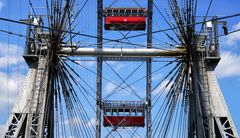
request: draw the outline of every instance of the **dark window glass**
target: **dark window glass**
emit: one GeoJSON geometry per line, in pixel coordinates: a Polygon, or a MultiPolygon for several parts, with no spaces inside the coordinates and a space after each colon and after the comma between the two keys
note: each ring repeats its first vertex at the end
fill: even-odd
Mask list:
{"type": "Polygon", "coordinates": [[[118,14],[118,10],[113,10],[113,14],[114,16],[118,16],[119,12],[118,14]]]}
{"type": "Polygon", "coordinates": [[[118,116],[118,112],[117,109],[112,109],[112,115],[114,116],[118,116]]]}
{"type": "Polygon", "coordinates": [[[120,16],[125,16],[125,10],[120,10],[120,16]]]}
{"type": "Polygon", "coordinates": [[[131,114],[130,109],[125,109],[125,115],[127,116],[131,116],[131,114]]]}
{"type": "Polygon", "coordinates": [[[132,16],[137,16],[137,10],[132,10],[132,16]]]}
{"type": "Polygon", "coordinates": [[[105,115],[110,116],[112,115],[111,109],[105,109],[105,115]]]}
{"type": "Polygon", "coordinates": [[[143,10],[139,10],[139,16],[144,16],[144,11],[143,10]]]}
{"type": "Polygon", "coordinates": [[[126,10],[126,16],[131,16],[131,10],[126,10]]]}

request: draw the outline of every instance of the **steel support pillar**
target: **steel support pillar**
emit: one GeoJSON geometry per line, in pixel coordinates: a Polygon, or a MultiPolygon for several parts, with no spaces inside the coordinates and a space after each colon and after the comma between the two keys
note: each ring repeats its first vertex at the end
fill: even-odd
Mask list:
{"type": "Polygon", "coordinates": [[[214,37],[215,51],[214,56],[219,57],[220,57],[219,42],[218,30],[218,26],[217,17],[215,17],[217,16],[213,17],[214,33],[214,37]]]}
{"type": "Polygon", "coordinates": [[[44,131],[46,112],[46,101],[47,95],[48,89],[47,91],[48,83],[48,62],[46,57],[44,56],[39,56],[36,78],[33,91],[32,91],[29,103],[29,108],[26,125],[25,136],[27,138],[27,137],[32,138],[38,137],[40,138],[44,136],[44,131]]]}
{"type": "Polygon", "coordinates": [[[216,64],[214,64],[210,62],[209,61],[207,65],[206,63],[207,69],[207,71],[206,71],[208,79],[209,91],[210,102],[212,117],[213,118],[212,121],[211,129],[213,134],[212,137],[221,138],[227,138],[225,137],[232,138],[238,138],[239,136],[233,121],[231,117],[230,113],[226,104],[220,88],[215,74],[214,71],[216,64]]]}
{"type": "MultiPolygon", "coordinates": [[[[97,57],[97,71],[96,88],[96,109],[96,138],[101,138],[101,111],[102,105],[101,107],[102,95],[102,61],[101,57],[97,57]]],[[[101,49],[102,47],[102,42],[103,22],[103,1],[101,0],[97,0],[97,48],[101,49]]]]}
{"type": "Polygon", "coordinates": [[[200,97],[201,95],[200,85],[199,78],[198,66],[197,62],[198,60],[196,56],[195,55],[194,56],[195,52],[192,57],[193,59],[191,70],[192,82],[192,87],[190,97],[190,108],[189,119],[190,117],[189,124],[189,132],[188,137],[191,138],[195,138],[193,137],[200,138],[206,138],[203,121],[203,115],[202,102],[200,97]]]}
{"type": "MultiPolygon", "coordinates": [[[[147,77],[146,82],[146,103],[147,101],[146,108],[146,134],[147,138],[151,138],[152,136],[152,120],[151,109],[152,107],[151,102],[152,98],[151,100],[152,85],[151,87],[152,81],[151,71],[152,65],[152,59],[150,58],[147,59],[146,68],[146,73],[147,77]]],[[[152,46],[152,22],[153,4],[153,0],[148,0],[148,4],[147,27],[147,48],[151,48],[152,46]]]]}

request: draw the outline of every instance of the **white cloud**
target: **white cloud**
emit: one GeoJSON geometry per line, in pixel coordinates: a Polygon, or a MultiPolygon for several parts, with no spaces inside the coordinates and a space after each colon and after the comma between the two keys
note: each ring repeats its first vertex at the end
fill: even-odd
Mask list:
{"type": "Polygon", "coordinates": [[[76,62],[81,65],[85,67],[91,67],[95,65],[96,65],[97,61],[96,63],[96,58],[92,58],[88,57],[87,58],[83,57],[79,57],[77,58],[73,58],[75,61],[76,62]]]}
{"type": "Polygon", "coordinates": [[[106,61],[109,65],[114,65],[118,63],[115,61],[106,61]]]}
{"type": "MultiPolygon", "coordinates": [[[[13,72],[8,75],[6,73],[2,72],[0,72],[0,102],[1,100],[0,109],[0,116],[7,121],[8,116],[4,116],[8,114],[8,112],[11,112],[13,105],[18,95],[19,90],[23,89],[22,88],[25,77],[24,75],[19,73],[20,72],[13,72]]],[[[5,121],[0,123],[4,123],[4,124],[0,124],[0,134],[1,136],[1,132],[2,134],[5,126],[5,121]]]]}
{"type": "Polygon", "coordinates": [[[115,96],[119,97],[120,96],[128,96],[130,94],[138,94],[141,98],[140,94],[141,96],[141,93],[138,93],[135,87],[131,86],[128,87],[126,84],[121,84],[123,85],[119,86],[120,85],[114,82],[108,82],[105,87],[106,88],[104,88],[107,95],[111,93],[113,90],[117,88],[116,92],[120,92],[117,94],[115,92],[115,96]]]}
{"type": "Polygon", "coordinates": [[[0,135],[1,137],[4,130],[5,126],[6,125],[0,125],[0,135]]]}
{"type": "Polygon", "coordinates": [[[94,66],[92,65],[96,65],[96,62],[94,61],[84,61],[83,60],[82,65],[89,67],[94,66]]]}
{"type": "Polygon", "coordinates": [[[155,74],[157,75],[152,75],[152,79],[153,81],[157,81],[161,79],[163,75],[161,74],[155,74]]]}
{"type": "Polygon", "coordinates": [[[0,11],[1,11],[3,7],[3,3],[2,0],[0,0],[0,11]]]}
{"type": "Polygon", "coordinates": [[[18,72],[13,72],[8,75],[6,73],[2,72],[0,72],[0,102],[1,100],[0,109],[0,113],[3,114],[8,112],[8,110],[11,111],[11,107],[12,107],[18,94],[18,93],[22,88],[24,82],[25,76],[22,74],[18,72]],[[9,107],[10,109],[7,108],[9,107]]]}
{"type": "Polygon", "coordinates": [[[15,65],[24,63],[24,60],[22,56],[23,50],[23,48],[19,46],[11,44],[8,45],[7,43],[1,43],[0,41],[0,49],[1,47],[0,54],[0,68],[5,68],[10,66],[14,66],[15,65]]]}
{"type": "Polygon", "coordinates": [[[81,120],[83,119],[79,116],[75,116],[77,117],[70,118],[65,120],[64,123],[66,125],[72,124],[75,125],[81,125],[86,124],[86,127],[91,128],[89,127],[95,126],[96,122],[95,118],[92,118],[88,121],[81,120]]]}
{"type": "Polygon", "coordinates": [[[92,127],[96,125],[96,119],[95,118],[91,118],[91,120],[87,123],[87,127],[92,127]]]}
{"type": "Polygon", "coordinates": [[[0,108],[0,112],[2,113],[7,111],[6,108],[9,101],[10,106],[11,105],[12,105],[17,95],[17,93],[20,89],[21,91],[21,87],[24,81],[25,76],[19,72],[14,72],[21,68],[22,69],[26,69],[23,67],[24,60],[22,57],[23,48],[16,45],[4,43],[0,42],[0,49],[1,47],[0,54],[0,69],[4,69],[9,68],[8,73],[6,72],[0,72],[0,102],[1,100],[0,108]],[[9,94],[9,99],[7,98],[7,94],[9,94]],[[17,66],[18,64],[18,69],[16,68],[17,66]]]}
{"type": "Polygon", "coordinates": [[[240,76],[240,55],[234,53],[229,51],[226,51],[221,54],[221,59],[215,71],[218,78],[230,77],[235,76],[240,76]]]}
{"type": "Polygon", "coordinates": [[[173,83],[174,82],[170,82],[169,84],[169,80],[165,80],[155,89],[154,90],[152,93],[154,94],[152,95],[157,95],[159,93],[163,91],[165,93],[167,93],[170,89],[173,83]],[[167,83],[168,85],[166,88],[167,83]],[[162,90],[165,89],[164,91],[162,90]]]}
{"type": "Polygon", "coordinates": [[[109,82],[108,82],[105,87],[106,93],[108,94],[112,92],[117,86],[118,85],[113,84],[115,83],[109,82]]]}
{"type": "Polygon", "coordinates": [[[77,117],[70,118],[65,120],[64,123],[66,125],[72,124],[75,125],[79,125],[84,123],[84,121],[79,117],[81,116],[75,116],[77,117]]]}
{"type": "Polygon", "coordinates": [[[128,65],[126,64],[117,64],[116,69],[118,71],[126,67],[128,65]]]}
{"type": "MultiPolygon", "coordinates": [[[[226,40],[224,42],[226,45],[231,46],[237,44],[239,41],[240,43],[240,31],[233,33],[228,35],[227,37],[226,35],[226,40]]],[[[240,29],[240,21],[239,23],[233,26],[232,29],[233,31],[239,29],[240,29]]]]}
{"type": "MultiPolygon", "coordinates": [[[[0,42],[0,92],[0,102],[1,100],[0,109],[0,115],[2,118],[7,120],[7,116],[8,112],[11,112],[12,108],[13,105],[18,95],[18,92],[20,92],[22,88],[24,82],[25,76],[20,71],[21,69],[21,71],[26,69],[26,67],[24,63],[24,59],[22,58],[23,48],[16,45],[4,43],[0,42]],[[7,71],[8,68],[8,73],[7,71]]],[[[0,124],[0,131],[3,131],[5,124],[0,124]]],[[[1,3],[2,5],[1,0],[0,1],[0,10],[1,8],[1,3]]],[[[0,123],[4,123],[6,122],[2,122],[0,123]]]]}

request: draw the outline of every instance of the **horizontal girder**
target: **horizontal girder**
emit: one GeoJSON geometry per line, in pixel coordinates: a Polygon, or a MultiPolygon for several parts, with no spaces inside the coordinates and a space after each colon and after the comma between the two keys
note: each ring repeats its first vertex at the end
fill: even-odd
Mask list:
{"type": "Polygon", "coordinates": [[[68,56],[92,56],[111,57],[176,57],[183,56],[186,52],[186,50],[182,48],[166,49],[148,48],[106,48],[77,48],[63,47],[59,52],[59,54],[62,54],[68,56]]]}

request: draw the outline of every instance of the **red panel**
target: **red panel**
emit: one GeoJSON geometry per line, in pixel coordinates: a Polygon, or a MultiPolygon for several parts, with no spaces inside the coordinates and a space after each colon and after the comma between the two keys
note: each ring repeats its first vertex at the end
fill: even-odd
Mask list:
{"type": "Polygon", "coordinates": [[[108,16],[106,17],[105,18],[105,24],[116,23],[146,23],[146,17],[141,17],[135,16],[131,17],[133,16],[128,17],[130,16],[118,16],[110,17],[112,16],[108,16]]]}
{"type": "Polygon", "coordinates": [[[106,16],[105,19],[105,26],[104,26],[106,30],[145,30],[146,28],[146,17],[140,16],[142,17],[134,16],[135,17],[131,16],[106,16]]]}
{"type": "Polygon", "coordinates": [[[113,126],[111,125],[116,126],[135,126],[144,127],[144,117],[142,116],[104,116],[104,122],[103,122],[104,124],[102,125],[107,126],[113,126]]]}

